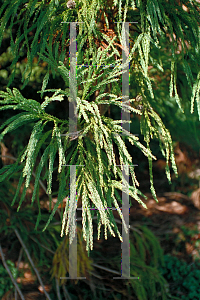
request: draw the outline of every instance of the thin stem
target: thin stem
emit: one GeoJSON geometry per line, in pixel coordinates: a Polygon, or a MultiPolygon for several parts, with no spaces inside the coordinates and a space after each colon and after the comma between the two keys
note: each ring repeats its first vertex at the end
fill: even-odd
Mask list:
{"type": "MultiPolygon", "coordinates": [[[[30,236],[31,239],[42,247],[48,251],[53,254],[54,254],[56,253],[42,244],[40,243],[32,237],[30,236]]],[[[60,223],[59,222],[59,224],[60,224],[60,223]]]]}
{"type": "MultiPolygon", "coordinates": [[[[15,268],[19,269],[19,264],[21,260],[23,251],[23,247],[21,247],[18,259],[17,263],[17,267],[15,268]]],[[[15,287],[15,300],[17,300],[17,290],[15,287]]]]}
{"type": "Polygon", "coordinates": [[[63,300],[61,298],[59,286],[58,280],[59,279],[55,278],[56,284],[56,291],[58,299],[59,300],[63,300]]]}
{"type": "Polygon", "coordinates": [[[0,252],[2,259],[3,264],[9,275],[14,285],[22,300],[26,300],[25,299],[20,289],[17,284],[17,283],[14,278],[6,262],[3,251],[0,243],[0,252]]]}
{"type": "Polygon", "coordinates": [[[42,286],[44,293],[48,300],[52,300],[51,299],[49,295],[46,291],[40,276],[38,271],[33,262],[28,251],[28,250],[20,236],[17,230],[18,229],[14,229],[14,231],[22,246],[24,250],[25,251],[28,258],[31,264],[31,265],[35,272],[39,282],[40,282],[41,287],[42,286]]]}
{"type": "Polygon", "coordinates": [[[72,299],[67,290],[65,286],[63,284],[62,286],[65,297],[66,300],[72,300],[72,299]]]}
{"type": "Polygon", "coordinates": [[[94,263],[92,263],[93,266],[98,268],[109,272],[112,273],[116,274],[121,276],[122,275],[118,272],[109,268],[105,267],[102,266],[94,263]]]}

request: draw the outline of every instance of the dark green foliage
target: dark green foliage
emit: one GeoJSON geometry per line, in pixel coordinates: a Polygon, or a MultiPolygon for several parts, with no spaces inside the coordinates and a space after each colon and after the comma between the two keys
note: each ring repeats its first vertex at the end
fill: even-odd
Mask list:
{"type": "Polygon", "coordinates": [[[165,264],[165,268],[162,269],[162,273],[168,282],[171,294],[183,300],[190,300],[196,299],[196,300],[200,298],[200,284],[199,286],[200,278],[200,262],[197,261],[193,263],[188,265],[186,262],[170,255],[166,255],[164,256],[165,264]]]}

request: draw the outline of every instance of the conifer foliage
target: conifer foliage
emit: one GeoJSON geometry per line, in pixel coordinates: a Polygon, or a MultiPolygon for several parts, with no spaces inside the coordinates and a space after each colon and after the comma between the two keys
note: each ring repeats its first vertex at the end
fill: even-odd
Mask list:
{"type": "MultiPolygon", "coordinates": [[[[97,209],[99,235],[102,224],[105,228],[105,238],[107,238],[107,229],[114,237],[116,232],[121,240],[120,234],[111,211],[102,208],[115,206],[126,227],[119,205],[122,201],[118,191],[122,189],[122,167],[117,167],[114,144],[118,147],[120,165],[133,165],[132,159],[125,144],[125,140],[129,141],[133,147],[139,148],[148,159],[152,195],[157,200],[153,184],[152,161],[156,159],[150,148],[150,141],[154,138],[159,140],[162,153],[166,160],[166,174],[170,183],[171,179],[169,163],[177,176],[172,143],[170,133],[164,125],[161,118],[152,107],[152,101],[156,101],[152,85],[153,79],[149,75],[149,67],[153,66],[165,73],[162,58],[152,56],[155,49],[162,50],[161,39],[165,38],[170,45],[171,57],[171,78],[169,86],[169,96],[175,98],[179,107],[184,110],[176,86],[177,70],[177,61],[181,59],[191,93],[191,112],[193,112],[195,101],[200,119],[200,103],[199,99],[200,79],[200,44],[199,40],[200,6],[199,1],[173,0],[108,0],[85,0],[67,1],[60,0],[40,1],[8,0],[1,2],[0,15],[1,20],[0,31],[0,43],[2,43],[4,29],[10,29],[10,45],[15,57],[12,63],[13,70],[6,91],[0,91],[0,110],[21,110],[0,126],[0,141],[8,133],[30,122],[34,124],[28,143],[15,163],[3,167],[0,171],[0,181],[11,177],[17,170],[22,172],[12,205],[17,200],[21,185],[25,182],[24,188],[19,205],[24,201],[27,189],[34,179],[34,189],[32,196],[32,203],[37,198],[41,173],[44,169],[48,193],[51,200],[53,172],[57,172],[59,183],[57,202],[50,216],[45,228],[47,227],[60,203],[67,198],[63,219],[61,235],[68,234],[70,221],[77,204],[70,203],[70,192],[68,188],[70,176],[70,169],[62,165],[77,165],[77,179],[70,186],[70,190],[76,188],[77,198],[81,198],[83,237],[87,243],[87,250],[93,249],[93,231],[92,218],[95,211],[88,209],[92,207],[97,209]],[[59,119],[44,110],[53,101],[66,101],[69,97],[69,46],[70,38],[68,22],[79,22],[77,29],[77,80],[78,89],[77,100],[78,126],[80,133],[74,140],[65,134],[69,132],[69,119],[59,119]],[[9,88],[15,77],[15,67],[20,57],[22,49],[27,50],[27,65],[22,80],[23,84],[22,89],[28,84],[31,75],[33,59],[38,57],[38,63],[47,62],[47,68],[41,89],[41,103],[33,99],[23,98],[23,91],[9,88]],[[145,146],[140,142],[138,137],[125,131],[125,138],[121,138],[121,120],[114,120],[101,112],[100,107],[112,104],[140,117],[141,133],[144,137],[145,146]],[[124,68],[128,63],[130,67],[130,71],[134,76],[137,87],[137,97],[130,99],[130,105],[121,104],[121,77],[124,68]],[[126,62],[122,66],[122,56],[123,22],[139,22],[130,29],[130,52],[126,62]],[[65,84],[66,89],[47,89],[50,76],[54,76],[59,73],[65,84]],[[196,67],[196,79],[192,73],[187,59],[191,59],[196,67]],[[58,170],[55,170],[55,162],[57,153],[59,157],[58,170]],[[39,164],[36,166],[36,160],[43,149],[39,164]],[[138,96],[142,105],[137,105],[138,96]],[[11,28],[17,28],[14,35],[11,28]],[[35,169],[35,180],[32,174],[35,169]],[[112,68],[106,67],[112,64],[112,68]]],[[[126,186],[126,192],[145,207],[145,203],[139,198],[142,194],[133,167],[129,167],[132,180],[131,187],[126,186]]],[[[40,209],[36,226],[40,220],[40,209]]]]}

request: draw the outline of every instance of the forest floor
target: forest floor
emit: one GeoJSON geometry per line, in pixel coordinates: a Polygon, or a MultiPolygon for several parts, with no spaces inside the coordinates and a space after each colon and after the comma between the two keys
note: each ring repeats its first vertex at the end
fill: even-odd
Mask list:
{"type": "MultiPolygon", "coordinates": [[[[158,238],[165,255],[170,254],[183,259],[188,263],[192,263],[196,259],[200,258],[200,245],[197,243],[200,239],[200,189],[198,188],[199,182],[194,180],[188,180],[188,176],[181,175],[179,180],[171,179],[175,183],[170,186],[167,182],[163,169],[159,168],[157,163],[155,166],[155,187],[158,199],[157,203],[149,192],[149,183],[147,173],[143,174],[139,174],[140,189],[147,197],[146,204],[148,209],[144,208],[135,201],[132,201],[132,206],[130,209],[130,226],[138,225],[138,224],[147,226],[158,238]]],[[[21,284],[21,289],[26,300],[37,299],[41,300],[46,299],[42,289],[38,282],[36,277],[31,270],[29,266],[21,261],[19,265],[19,269],[23,270],[23,277],[17,278],[17,282],[21,284]]],[[[118,238],[108,237],[108,240],[101,239],[94,243],[94,251],[102,252],[102,256],[106,256],[106,253],[115,253],[116,249],[120,249],[120,242],[118,238]]],[[[111,288],[118,290],[122,289],[122,283],[118,283],[117,288],[114,284],[111,278],[117,275],[110,274],[106,271],[101,269],[94,269],[100,278],[107,278],[105,284],[111,288]]],[[[17,264],[17,258],[19,254],[17,248],[10,252],[6,244],[2,245],[5,258],[12,260],[17,264]]],[[[47,274],[47,276],[44,280],[46,290],[50,291],[52,287],[49,279],[51,274],[47,274]]],[[[14,299],[14,293],[7,292],[1,300],[20,299],[19,296],[14,299]]],[[[119,219],[118,213],[114,212],[115,218],[119,219]]],[[[85,282],[92,288],[90,281],[85,282]]],[[[83,299],[80,291],[80,296],[76,299],[83,299]]],[[[80,288],[77,284],[76,288],[77,292],[80,288]]],[[[40,201],[43,201],[42,196],[40,201]]],[[[120,265],[120,257],[119,262],[120,265]]]]}

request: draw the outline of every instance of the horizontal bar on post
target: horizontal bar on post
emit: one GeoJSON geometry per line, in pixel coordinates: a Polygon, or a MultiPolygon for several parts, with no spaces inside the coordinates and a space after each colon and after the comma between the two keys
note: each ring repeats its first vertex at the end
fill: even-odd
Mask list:
{"type": "Polygon", "coordinates": [[[129,279],[127,280],[138,279],[139,281],[139,277],[113,277],[113,279],[127,279],[125,280],[129,279]]]}
{"type": "MultiPolygon", "coordinates": [[[[110,207],[104,209],[108,209],[117,210],[116,208],[112,207],[108,208],[110,207]]],[[[95,210],[99,208],[97,208],[86,208],[88,209],[95,210]]],[[[82,210],[84,208],[77,208],[77,210],[82,210]]],[[[119,209],[122,209],[122,207],[119,207],[119,209]]]]}
{"type": "Polygon", "coordinates": [[[139,23],[137,22],[113,22],[116,23],[139,23]]]}
{"type": "Polygon", "coordinates": [[[79,279],[88,279],[85,277],[78,277],[74,278],[66,277],[60,277],[60,279],[74,279],[72,280],[79,279]]]}
{"type": "Polygon", "coordinates": [[[63,23],[75,23],[77,24],[82,23],[86,23],[84,22],[60,22],[63,23]]]}

